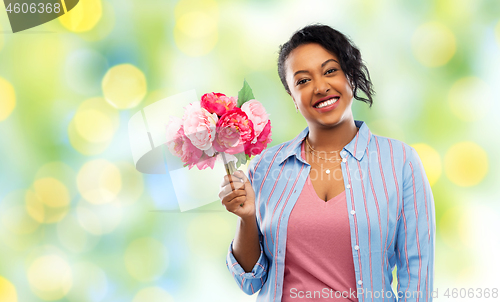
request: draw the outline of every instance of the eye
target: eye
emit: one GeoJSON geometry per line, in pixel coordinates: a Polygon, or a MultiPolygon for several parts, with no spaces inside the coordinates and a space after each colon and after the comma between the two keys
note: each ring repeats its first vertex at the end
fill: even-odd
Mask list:
{"type": "Polygon", "coordinates": [[[306,82],[303,82],[307,80],[308,79],[303,79],[299,81],[298,81],[296,85],[300,85],[304,83],[306,82]]]}
{"type": "Polygon", "coordinates": [[[330,69],[325,73],[327,74],[332,73],[338,70],[334,68],[331,69],[330,69]]]}

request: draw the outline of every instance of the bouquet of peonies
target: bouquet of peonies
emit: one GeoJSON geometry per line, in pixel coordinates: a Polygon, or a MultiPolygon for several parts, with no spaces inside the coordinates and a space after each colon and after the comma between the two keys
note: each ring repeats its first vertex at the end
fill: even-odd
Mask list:
{"type": "Polygon", "coordinates": [[[185,166],[189,166],[189,170],[196,165],[200,170],[209,167],[213,169],[215,161],[220,156],[224,162],[227,174],[232,174],[241,164],[245,164],[250,157],[261,153],[271,141],[271,127],[268,115],[260,102],[255,100],[250,86],[244,81],[243,87],[239,92],[237,97],[229,97],[221,93],[206,93],[201,97],[201,101],[190,103],[185,109],[182,119],[177,117],[171,117],[166,127],[168,148],[173,155],[180,157],[185,166]]]}

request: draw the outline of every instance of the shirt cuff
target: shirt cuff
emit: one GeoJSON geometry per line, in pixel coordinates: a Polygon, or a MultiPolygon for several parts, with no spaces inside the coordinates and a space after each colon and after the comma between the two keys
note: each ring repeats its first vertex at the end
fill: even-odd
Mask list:
{"type": "Polygon", "coordinates": [[[232,245],[233,245],[234,239],[233,239],[229,247],[226,262],[229,271],[233,273],[233,275],[238,276],[245,279],[258,279],[266,275],[267,271],[267,259],[263,252],[263,247],[260,241],[259,243],[260,249],[260,254],[259,258],[253,268],[251,272],[245,272],[244,270],[234,257],[232,245]]]}

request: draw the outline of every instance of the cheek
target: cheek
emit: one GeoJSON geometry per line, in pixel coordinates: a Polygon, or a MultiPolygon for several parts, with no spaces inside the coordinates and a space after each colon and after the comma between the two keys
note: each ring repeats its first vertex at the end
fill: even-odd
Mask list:
{"type": "Polygon", "coordinates": [[[346,95],[351,96],[353,95],[352,87],[350,85],[347,79],[343,84],[344,90],[346,95]]]}

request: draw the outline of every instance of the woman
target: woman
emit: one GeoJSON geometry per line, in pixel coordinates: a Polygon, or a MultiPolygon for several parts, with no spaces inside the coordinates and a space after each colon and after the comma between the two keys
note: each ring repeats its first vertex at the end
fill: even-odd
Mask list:
{"type": "Polygon", "coordinates": [[[353,118],[351,107],[353,98],[371,104],[373,92],[368,71],[361,58],[359,50],[341,33],[325,25],[310,25],[296,32],[280,49],[278,71],[283,84],[298,110],[305,118],[308,126],[292,140],[267,149],[249,163],[248,178],[240,169],[230,177],[224,176],[219,196],[227,210],[239,216],[237,232],[229,247],[227,265],[241,289],[249,295],[259,291],[257,301],[321,301],[325,299],[359,301],[430,301],[433,286],[435,219],[433,195],[419,157],[414,149],[401,141],[372,134],[366,124],[353,118]],[[397,264],[397,292],[392,291],[392,272],[397,264]],[[365,94],[366,98],[358,96],[360,90],[365,94]]]}

